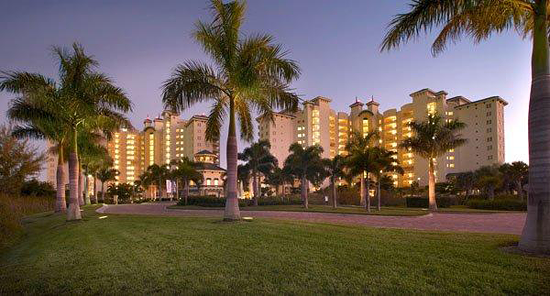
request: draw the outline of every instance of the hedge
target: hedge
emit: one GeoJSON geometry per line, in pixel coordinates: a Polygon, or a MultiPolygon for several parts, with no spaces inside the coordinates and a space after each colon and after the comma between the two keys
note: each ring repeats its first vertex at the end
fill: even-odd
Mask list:
{"type": "MultiPolygon", "coordinates": [[[[406,206],[410,208],[427,208],[429,207],[429,203],[428,198],[414,197],[407,197],[406,200],[406,206]]],[[[449,197],[440,197],[435,199],[438,207],[441,208],[447,208],[451,206],[452,205],[456,204],[456,199],[449,197]]]]}
{"type": "MultiPolygon", "coordinates": [[[[220,198],[213,196],[190,196],[187,200],[187,205],[190,205],[206,207],[225,207],[225,198],[220,198]]],[[[281,198],[271,197],[273,198],[260,198],[258,202],[259,206],[274,205],[298,205],[302,204],[301,200],[293,198],[287,199],[282,200],[281,198]]],[[[239,199],[239,206],[241,207],[252,206],[255,202],[251,199],[239,199]]],[[[182,206],[186,204],[182,198],[178,203],[178,205],[182,206]]]]}
{"type": "Polygon", "coordinates": [[[477,199],[471,199],[466,203],[469,208],[491,210],[516,211],[527,211],[527,205],[526,201],[523,201],[516,198],[514,199],[505,198],[505,199],[498,198],[493,200],[477,199]]]}

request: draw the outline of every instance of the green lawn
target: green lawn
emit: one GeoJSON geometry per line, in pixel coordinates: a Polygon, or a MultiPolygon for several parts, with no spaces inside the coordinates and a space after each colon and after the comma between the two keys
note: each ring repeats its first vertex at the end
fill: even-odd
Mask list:
{"type": "Polygon", "coordinates": [[[17,244],[2,254],[0,261],[0,295],[23,294],[172,294],[176,293],[191,294],[356,294],[365,293],[388,294],[444,294],[549,294],[550,270],[550,258],[527,257],[503,252],[498,247],[517,242],[518,236],[508,235],[451,233],[371,228],[260,219],[256,219],[252,222],[222,223],[212,218],[156,217],[110,215],[101,220],[91,207],[86,207],[85,220],[66,224],[62,215],[43,214],[27,219],[25,234],[17,244]]]}
{"type": "MultiPolygon", "coordinates": [[[[351,214],[376,215],[389,216],[418,216],[425,215],[429,213],[428,209],[399,207],[382,207],[381,211],[377,211],[375,206],[371,208],[371,212],[369,214],[363,207],[355,206],[341,206],[334,210],[331,206],[321,205],[310,205],[307,210],[300,205],[271,205],[269,206],[256,206],[240,207],[241,211],[280,211],[303,212],[317,212],[328,213],[351,214]]],[[[438,212],[449,213],[497,213],[502,211],[471,209],[464,206],[453,206],[449,208],[440,208],[438,212]]],[[[203,210],[219,210],[224,209],[219,207],[184,206],[179,206],[170,206],[169,209],[179,209],[194,210],[198,209],[203,210]]]]}

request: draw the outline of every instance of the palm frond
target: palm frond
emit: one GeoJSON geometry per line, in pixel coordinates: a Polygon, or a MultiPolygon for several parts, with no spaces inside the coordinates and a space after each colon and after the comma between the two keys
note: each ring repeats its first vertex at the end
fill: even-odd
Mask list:
{"type": "Polygon", "coordinates": [[[493,33],[498,33],[512,28],[519,29],[523,26],[532,8],[531,3],[523,0],[414,0],[410,5],[409,12],[396,15],[388,26],[389,30],[385,36],[381,46],[381,51],[390,50],[431,31],[436,28],[443,27],[432,46],[432,54],[436,55],[445,49],[448,43],[458,41],[463,34],[471,38],[477,43],[486,39],[493,33]]]}

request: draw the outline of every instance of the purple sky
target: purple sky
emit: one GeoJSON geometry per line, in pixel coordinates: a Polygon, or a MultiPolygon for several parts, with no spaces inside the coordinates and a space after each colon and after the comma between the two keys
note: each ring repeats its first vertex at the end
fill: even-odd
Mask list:
{"type": "MultiPolygon", "coordinates": [[[[333,1],[312,0],[308,1],[284,0],[274,1],[250,0],[243,30],[245,34],[260,32],[270,33],[291,52],[289,57],[298,61],[302,69],[302,77],[292,85],[305,100],[320,95],[331,98],[333,109],[346,112],[356,96],[364,100],[373,96],[381,105],[382,110],[398,107],[410,101],[409,94],[420,89],[446,90],[450,96],[462,95],[474,101],[497,94],[510,103],[505,110],[506,161],[527,160],[527,116],[530,81],[530,41],[522,39],[512,32],[494,36],[490,41],[477,45],[466,39],[450,47],[437,58],[431,57],[430,46],[433,36],[428,36],[406,45],[396,51],[380,53],[379,48],[387,24],[395,14],[406,11],[409,0],[333,1]]],[[[209,61],[190,36],[196,20],[210,20],[206,1],[41,1],[19,0],[3,2],[0,9],[0,69],[39,72],[52,77],[56,76],[56,66],[49,50],[52,45],[69,46],[74,40],[82,43],[88,53],[93,54],[100,63],[100,71],[107,73],[124,89],[135,104],[135,111],[129,115],[136,128],[141,128],[143,119],[149,114],[153,116],[161,112],[160,86],[177,64],[190,59],[209,61]]],[[[5,122],[5,114],[11,95],[0,92],[0,122],[5,122]]],[[[181,115],[185,119],[196,113],[208,113],[208,105],[199,105],[181,115]]],[[[225,133],[222,133],[222,155],[225,150],[225,133]]],[[[222,166],[226,159],[222,156],[222,166]]]]}

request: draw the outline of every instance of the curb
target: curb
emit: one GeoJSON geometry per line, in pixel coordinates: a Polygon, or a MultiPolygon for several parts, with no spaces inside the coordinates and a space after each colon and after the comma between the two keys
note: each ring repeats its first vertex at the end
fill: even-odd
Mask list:
{"type": "Polygon", "coordinates": [[[99,213],[103,214],[108,207],[106,204],[102,204],[104,205],[95,211],[98,213],[99,213]]]}

